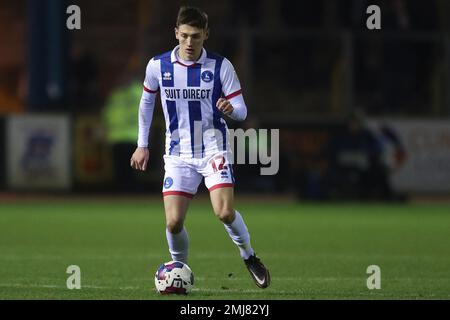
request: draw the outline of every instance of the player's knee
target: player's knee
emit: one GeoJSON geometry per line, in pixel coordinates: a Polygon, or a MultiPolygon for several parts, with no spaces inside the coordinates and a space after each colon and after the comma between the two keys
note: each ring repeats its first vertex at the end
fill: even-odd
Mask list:
{"type": "Polygon", "coordinates": [[[172,220],[166,222],[166,227],[169,232],[173,234],[176,234],[182,231],[183,229],[183,221],[172,220]]]}
{"type": "Polygon", "coordinates": [[[231,208],[219,208],[221,209],[216,209],[215,212],[216,215],[222,222],[226,224],[230,224],[234,221],[235,217],[235,211],[231,208]]]}

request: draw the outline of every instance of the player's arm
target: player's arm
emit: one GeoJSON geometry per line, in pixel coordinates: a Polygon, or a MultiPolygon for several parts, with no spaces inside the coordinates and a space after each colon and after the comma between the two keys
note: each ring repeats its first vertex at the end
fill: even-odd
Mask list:
{"type": "Polygon", "coordinates": [[[239,80],[232,64],[228,59],[224,59],[220,73],[223,91],[225,97],[218,100],[216,106],[221,112],[228,116],[232,119],[238,121],[242,121],[246,119],[247,113],[247,108],[242,94],[241,87],[239,80]]]}
{"type": "Polygon", "coordinates": [[[238,121],[242,121],[246,119],[247,113],[247,108],[244,101],[242,94],[241,94],[228,100],[225,98],[220,98],[217,103],[217,108],[232,119],[238,121]]]}
{"type": "Polygon", "coordinates": [[[139,126],[137,147],[130,160],[131,167],[137,170],[146,170],[149,157],[149,136],[153,115],[158,85],[158,81],[156,77],[153,76],[152,63],[151,59],[147,67],[142,95],[140,100],[138,122],[139,126]]]}

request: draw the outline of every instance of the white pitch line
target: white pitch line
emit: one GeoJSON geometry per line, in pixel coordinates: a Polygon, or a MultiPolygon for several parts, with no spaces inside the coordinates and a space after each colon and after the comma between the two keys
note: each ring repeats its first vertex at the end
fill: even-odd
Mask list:
{"type": "MultiPolygon", "coordinates": [[[[62,289],[69,289],[65,286],[59,285],[41,285],[31,284],[25,285],[27,284],[11,283],[0,283],[0,287],[19,288],[41,288],[62,289]]],[[[90,289],[101,289],[108,290],[112,289],[127,290],[139,290],[144,288],[138,287],[134,287],[130,286],[124,287],[115,287],[99,286],[87,285],[83,285],[82,284],[81,289],[85,288],[90,289]]]]}
{"type": "MultiPolygon", "coordinates": [[[[0,283],[0,287],[7,288],[34,288],[67,289],[67,287],[59,285],[33,285],[35,284],[27,285],[15,283],[0,283]]],[[[200,292],[222,293],[231,292],[254,293],[259,293],[262,291],[258,290],[247,289],[243,290],[237,289],[221,289],[199,288],[193,288],[192,291],[202,293],[200,292]]],[[[147,288],[129,286],[125,287],[114,287],[100,286],[82,285],[80,290],[85,288],[90,289],[98,289],[109,290],[113,289],[118,290],[142,290],[147,288]]],[[[149,292],[153,291],[151,288],[149,292]]]]}
{"type": "MultiPolygon", "coordinates": [[[[193,288],[192,291],[196,293],[203,293],[203,292],[224,294],[229,293],[262,293],[262,291],[257,289],[223,289],[201,288],[193,288]]],[[[355,295],[364,296],[389,297],[394,298],[394,299],[399,296],[408,298],[426,298],[435,297],[435,294],[422,295],[418,293],[404,293],[400,295],[394,293],[388,294],[377,292],[373,294],[367,293],[355,292],[355,295]]],[[[318,297],[330,295],[335,296],[338,300],[340,295],[336,295],[336,293],[316,292],[306,292],[300,289],[296,291],[277,290],[275,294],[280,295],[284,294],[291,295],[293,294],[304,297],[302,299],[309,300],[308,296],[318,297]]],[[[0,287],[7,288],[33,288],[68,289],[64,286],[58,285],[27,285],[16,283],[0,283],[0,287]]],[[[149,293],[155,291],[149,288],[135,287],[130,286],[124,287],[115,287],[82,285],[81,290],[84,288],[92,289],[115,290],[148,290],[149,293]]],[[[449,299],[450,295],[448,295],[449,299]]]]}
{"type": "MultiPolygon", "coordinates": [[[[263,292],[261,290],[245,289],[244,290],[240,289],[220,289],[202,288],[193,288],[192,291],[201,293],[202,292],[223,293],[231,292],[248,293],[259,293],[263,292]]],[[[279,293],[279,291],[276,292],[279,293]]]]}
{"type": "Polygon", "coordinates": [[[19,288],[49,288],[56,289],[65,288],[67,287],[56,285],[42,285],[28,284],[10,283],[0,283],[0,287],[5,287],[14,288],[12,287],[19,288]]]}

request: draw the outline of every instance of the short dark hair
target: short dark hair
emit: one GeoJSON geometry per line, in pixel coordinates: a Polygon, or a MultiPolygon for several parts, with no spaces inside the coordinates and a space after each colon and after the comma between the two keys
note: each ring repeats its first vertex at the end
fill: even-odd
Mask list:
{"type": "Polygon", "coordinates": [[[202,29],[208,29],[208,17],[206,13],[196,7],[182,6],[179,10],[176,23],[176,28],[184,24],[202,29]]]}

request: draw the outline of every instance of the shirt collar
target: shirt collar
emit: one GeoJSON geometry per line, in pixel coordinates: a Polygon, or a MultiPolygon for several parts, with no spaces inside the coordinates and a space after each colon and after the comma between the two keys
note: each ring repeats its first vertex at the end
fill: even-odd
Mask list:
{"type": "MultiPolygon", "coordinates": [[[[206,51],[203,47],[202,49],[202,53],[199,59],[195,62],[192,64],[204,64],[204,63],[206,59],[206,51]]],[[[178,61],[176,55],[176,51],[179,50],[179,45],[178,45],[172,50],[171,55],[171,63],[174,63],[178,61]]]]}

